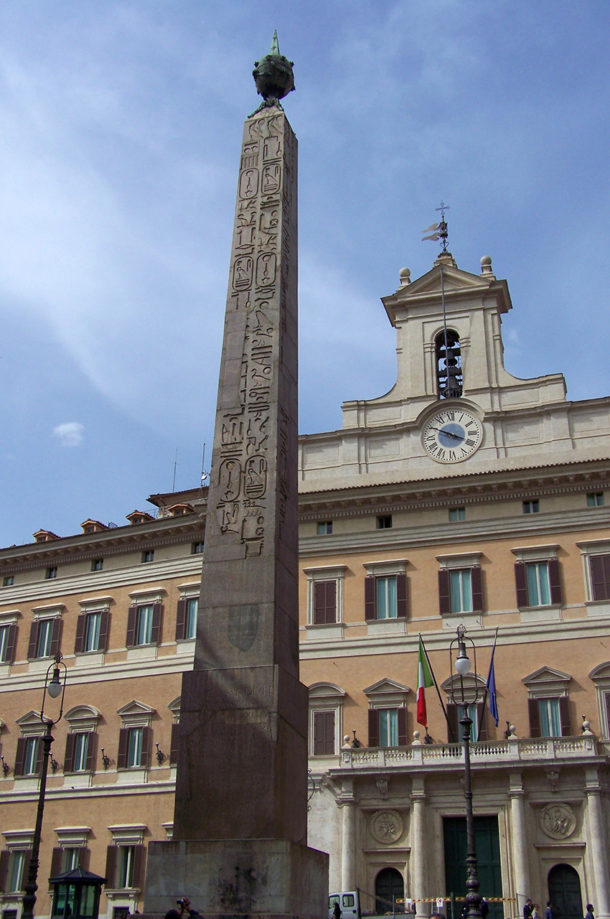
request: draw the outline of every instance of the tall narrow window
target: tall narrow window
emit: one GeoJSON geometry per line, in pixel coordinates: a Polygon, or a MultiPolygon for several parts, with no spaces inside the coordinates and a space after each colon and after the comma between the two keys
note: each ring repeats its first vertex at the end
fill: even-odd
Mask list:
{"type": "Polygon", "coordinates": [[[559,562],[556,557],[537,561],[516,562],[515,567],[515,574],[517,598],[517,604],[520,608],[527,607],[561,606],[562,597],[559,562]]]}
{"type": "Polygon", "coordinates": [[[398,745],[398,709],[378,709],[379,723],[379,746],[384,747],[393,747],[398,745]]]}
{"type": "Polygon", "coordinates": [[[129,608],[126,642],[127,648],[146,645],[157,645],[161,639],[161,631],[163,608],[163,604],[159,602],[148,603],[136,604],[129,608]]]}
{"type": "Polygon", "coordinates": [[[472,593],[472,569],[466,569],[450,570],[450,586],[451,610],[453,613],[460,612],[470,612],[473,610],[472,593]]]}
{"type": "Polygon", "coordinates": [[[12,623],[0,625],[0,663],[11,663],[14,659],[17,630],[17,626],[12,623]]]}
{"type": "Polygon", "coordinates": [[[51,645],[52,641],[54,620],[50,619],[45,620],[41,620],[39,624],[38,637],[36,652],[36,656],[40,658],[49,656],[51,653],[51,645]]]}
{"type": "Polygon", "coordinates": [[[8,882],[8,887],[10,892],[15,892],[23,889],[23,885],[25,878],[25,866],[27,858],[27,851],[16,850],[11,853],[10,866],[10,872],[8,882]]]}
{"type": "Polygon", "coordinates": [[[26,737],[24,745],[23,764],[22,775],[34,775],[38,773],[39,769],[39,748],[40,738],[36,737],[26,737]]]}
{"type": "Polygon", "coordinates": [[[463,384],[461,352],[458,334],[454,330],[448,329],[445,336],[444,330],[436,336],[435,346],[437,381],[437,392],[439,398],[457,398],[461,396],[463,384]]]}
{"type": "Polygon", "coordinates": [[[314,624],[326,624],[336,622],[336,613],[337,605],[336,601],[337,585],[336,579],[327,581],[316,581],[314,587],[314,601],[313,620],[314,624]]]}

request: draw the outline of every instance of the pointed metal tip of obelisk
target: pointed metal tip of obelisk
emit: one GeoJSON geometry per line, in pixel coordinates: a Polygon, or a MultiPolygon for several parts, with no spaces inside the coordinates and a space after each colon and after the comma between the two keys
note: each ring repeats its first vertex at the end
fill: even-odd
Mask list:
{"type": "Polygon", "coordinates": [[[277,34],[277,29],[275,29],[273,35],[270,49],[269,54],[271,55],[280,56],[280,52],[277,34]]]}
{"type": "Polygon", "coordinates": [[[274,30],[270,51],[260,61],[256,61],[253,75],[258,93],[264,98],[260,108],[274,106],[281,108],[279,100],[294,90],[293,62],[280,53],[277,35],[277,30],[274,30]]]}

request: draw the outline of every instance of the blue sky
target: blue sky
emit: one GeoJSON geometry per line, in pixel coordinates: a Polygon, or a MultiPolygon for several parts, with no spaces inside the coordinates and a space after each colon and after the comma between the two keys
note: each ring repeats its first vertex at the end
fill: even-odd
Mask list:
{"type": "Polygon", "coordinates": [[[450,247],[460,267],[478,274],[481,255],[491,254],[496,275],[509,283],[515,310],[503,321],[506,368],[520,378],[564,371],[570,400],[608,395],[608,96],[610,91],[607,0],[487,0],[291,0],[284,3],[246,0],[8,0],[0,6],[0,365],[1,481],[0,545],[26,543],[41,526],[69,536],[89,517],[119,524],[152,493],[173,488],[187,488],[199,484],[203,442],[210,459],[242,120],[259,104],[250,72],[277,28],[281,51],[294,61],[296,90],[284,102],[299,143],[300,361],[300,431],[306,433],[340,427],[342,400],[381,396],[395,381],[395,339],[379,299],[397,289],[399,268],[409,266],[414,278],[430,269],[437,245],[419,240],[442,198],[449,203],[450,247]]]}

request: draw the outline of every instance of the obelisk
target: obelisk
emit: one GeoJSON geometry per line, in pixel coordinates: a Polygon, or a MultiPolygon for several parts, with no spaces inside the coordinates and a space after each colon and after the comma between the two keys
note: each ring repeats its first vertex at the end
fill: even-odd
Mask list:
{"type": "Polygon", "coordinates": [[[298,651],[297,350],[297,143],[279,100],[293,88],[292,64],[280,54],[275,34],[270,53],[257,63],[254,76],[264,103],[244,123],[207,512],[194,671],[183,674],[173,842],[149,844],[145,912],[165,912],[176,898],[185,892],[207,919],[217,915],[321,917],[328,893],[326,856],[306,847],[307,783],[307,690],[299,681],[298,651]]]}

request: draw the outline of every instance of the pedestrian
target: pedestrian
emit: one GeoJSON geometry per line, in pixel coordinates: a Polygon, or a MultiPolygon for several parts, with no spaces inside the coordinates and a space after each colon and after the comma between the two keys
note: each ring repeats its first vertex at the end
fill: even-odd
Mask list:
{"type": "Polygon", "coordinates": [[[200,913],[191,907],[190,899],[186,896],[184,896],[176,902],[179,908],[179,915],[180,919],[202,919],[200,913]]]}
{"type": "Polygon", "coordinates": [[[538,904],[534,904],[532,911],[532,919],[541,919],[538,904]]]}
{"type": "Polygon", "coordinates": [[[550,899],[546,904],[545,915],[545,919],[554,919],[551,900],[550,902],[550,899]]]}
{"type": "Polygon", "coordinates": [[[531,898],[527,898],[523,908],[523,919],[531,919],[533,910],[533,902],[531,898]]]}
{"type": "Polygon", "coordinates": [[[594,919],[594,908],[593,904],[589,903],[588,903],[586,907],[587,911],[585,915],[585,919],[594,919]]]}
{"type": "Polygon", "coordinates": [[[339,904],[339,901],[337,900],[334,905],[333,912],[333,919],[341,919],[342,911],[339,904]]]}
{"type": "Polygon", "coordinates": [[[489,906],[487,901],[485,897],[482,897],[480,904],[479,911],[482,919],[486,919],[489,911],[489,906]]]}

